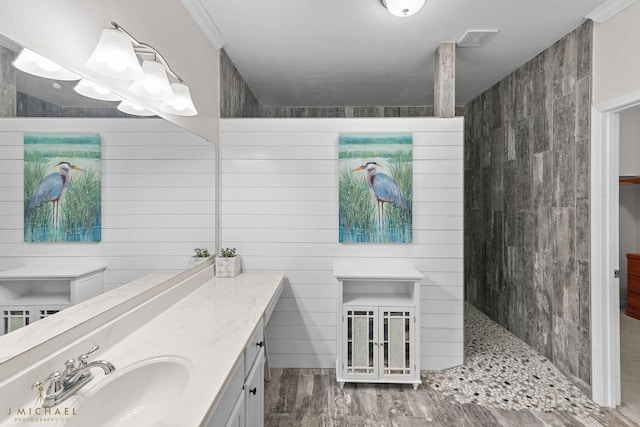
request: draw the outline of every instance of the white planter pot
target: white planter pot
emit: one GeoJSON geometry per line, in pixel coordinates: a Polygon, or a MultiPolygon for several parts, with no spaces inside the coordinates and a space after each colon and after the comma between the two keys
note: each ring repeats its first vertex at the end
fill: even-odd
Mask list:
{"type": "Polygon", "coordinates": [[[215,270],[216,277],[227,278],[232,278],[237,276],[241,271],[241,259],[239,255],[234,256],[236,257],[216,257],[215,260],[216,267],[215,270]]]}

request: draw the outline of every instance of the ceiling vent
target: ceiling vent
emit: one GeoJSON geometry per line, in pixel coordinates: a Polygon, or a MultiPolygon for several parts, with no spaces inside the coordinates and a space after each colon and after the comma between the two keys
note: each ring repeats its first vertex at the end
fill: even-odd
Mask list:
{"type": "Polygon", "coordinates": [[[500,30],[468,30],[460,39],[457,43],[457,46],[462,48],[471,47],[481,47],[486,45],[500,30]]]}

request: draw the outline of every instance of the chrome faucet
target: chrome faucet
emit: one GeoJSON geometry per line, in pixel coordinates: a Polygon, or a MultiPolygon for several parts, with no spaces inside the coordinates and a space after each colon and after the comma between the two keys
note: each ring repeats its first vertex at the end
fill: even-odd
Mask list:
{"type": "Polygon", "coordinates": [[[74,359],[70,359],[65,362],[65,368],[64,372],[55,371],[45,379],[34,382],[30,388],[35,389],[40,387],[48,381],[50,381],[42,406],[46,408],[56,406],[74,394],[90,381],[94,378],[90,369],[98,367],[102,369],[105,375],[112,373],[116,369],[114,365],[107,361],[103,360],[98,360],[87,363],[89,355],[100,348],[96,345],[87,352],[79,356],[77,363],[74,359]]]}

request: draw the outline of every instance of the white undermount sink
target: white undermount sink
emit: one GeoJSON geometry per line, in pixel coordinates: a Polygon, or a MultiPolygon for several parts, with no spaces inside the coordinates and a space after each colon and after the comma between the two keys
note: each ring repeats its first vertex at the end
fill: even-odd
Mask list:
{"type": "Polygon", "coordinates": [[[77,411],[64,425],[70,427],[98,427],[102,426],[135,427],[153,426],[160,422],[166,415],[172,411],[189,382],[191,374],[190,364],[187,360],[171,356],[149,359],[121,369],[116,365],[117,371],[105,377],[101,372],[96,372],[93,380],[69,402],[77,411]]]}

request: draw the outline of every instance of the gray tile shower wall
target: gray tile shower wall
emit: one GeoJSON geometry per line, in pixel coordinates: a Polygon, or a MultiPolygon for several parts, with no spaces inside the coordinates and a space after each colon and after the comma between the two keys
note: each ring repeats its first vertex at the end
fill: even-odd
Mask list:
{"type": "MultiPolygon", "coordinates": [[[[331,107],[287,106],[262,106],[262,117],[267,118],[304,118],[333,117],[341,118],[372,117],[384,118],[382,117],[430,117],[434,116],[434,106],[335,106],[331,107]]],[[[462,116],[464,113],[463,107],[456,107],[456,116],[462,116]]]]}
{"type": "Polygon", "coordinates": [[[15,117],[16,115],[17,104],[16,95],[16,72],[11,63],[15,60],[15,53],[10,49],[0,46],[0,117],[15,117]]]}
{"type": "Polygon", "coordinates": [[[261,117],[260,105],[257,99],[223,48],[220,52],[220,112],[221,118],[252,118],[261,117]]]}
{"type": "MultiPolygon", "coordinates": [[[[368,117],[432,117],[434,113],[434,106],[269,106],[261,105],[255,95],[224,50],[223,48],[220,55],[220,104],[221,118],[345,118],[368,117]]],[[[461,116],[465,113],[463,107],[456,107],[456,116],[461,116]]]]}
{"type": "Polygon", "coordinates": [[[590,305],[589,191],[592,24],[589,20],[465,106],[465,299],[548,358],[575,383],[588,391],[591,382],[590,305]]]}

